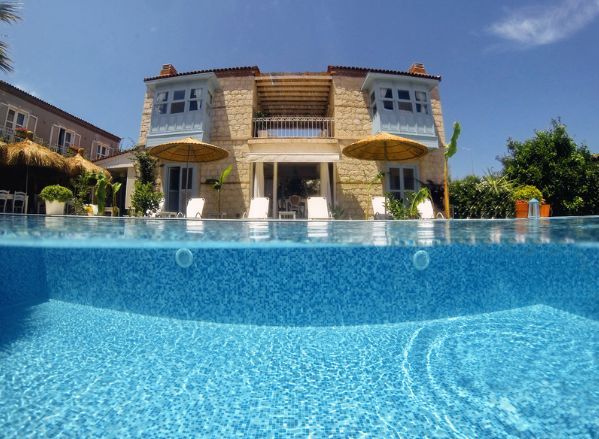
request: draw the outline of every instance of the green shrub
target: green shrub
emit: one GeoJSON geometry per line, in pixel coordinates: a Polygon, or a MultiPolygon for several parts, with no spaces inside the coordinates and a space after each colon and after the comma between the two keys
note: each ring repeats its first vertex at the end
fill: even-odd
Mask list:
{"type": "Polygon", "coordinates": [[[40,198],[46,201],[52,201],[65,202],[72,198],[73,194],[71,190],[67,188],[60,185],[51,185],[43,188],[40,194],[40,198]]]}
{"type": "Polygon", "coordinates": [[[450,203],[453,208],[453,218],[475,218],[480,217],[480,210],[478,206],[478,198],[479,196],[477,187],[481,180],[478,176],[471,175],[459,180],[455,180],[451,182],[449,187],[450,203]]]}
{"type": "Polygon", "coordinates": [[[143,216],[157,211],[159,207],[160,202],[163,198],[163,194],[155,189],[153,183],[143,183],[139,181],[135,181],[135,188],[131,200],[132,205],[137,215],[141,215],[143,216]]]}
{"type": "Polygon", "coordinates": [[[519,200],[523,200],[528,202],[530,200],[534,198],[540,202],[542,201],[542,194],[540,190],[534,186],[530,185],[524,185],[526,186],[521,186],[515,189],[513,193],[513,197],[514,201],[519,200]]]}
{"type": "Polygon", "coordinates": [[[419,217],[417,206],[426,199],[430,199],[431,195],[429,189],[426,187],[422,187],[419,191],[411,193],[403,200],[396,198],[390,193],[386,194],[385,206],[387,211],[392,217],[394,220],[411,219],[418,219],[419,217]]]}
{"type": "Polygon", "coordinates": [[[463,179],[451,182],[450,187],[450,202],[453,207],[453,214],[454,218],[502,218],[514,216],[513,189],[511,182],[503,176],[489,175],[481,179],[475,176],[469,176],[463,179]]]}

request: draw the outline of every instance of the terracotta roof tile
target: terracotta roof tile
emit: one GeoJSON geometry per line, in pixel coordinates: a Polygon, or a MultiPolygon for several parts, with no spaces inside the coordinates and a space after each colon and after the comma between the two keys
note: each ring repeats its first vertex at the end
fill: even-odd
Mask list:
{"type": "Polygon", "coordinates": [[[256,66],[246,66],[242,67],[236,67],[224,68],[210,69],[198,70],[186,72],[177,73],[173,75],[159,76],[161,75],[150,77],[144,78],[144,82],[167,78],[177,77],[197,74],[206,73],[214,73],[218,76],[220,74],[226,75],[227,74],[234,74],[245,73],[255,75],[260,73],[260,69],[256,66]]]}
{"type": "Polygon", "coordinates": [[[394,70],[371,68],[358,67],[348,66],[328,66],[327,72],[331,74],[334,74],[339,71],[347,71],[366,74],[369,72],[399,75],[432,79],[440,81],[442,76],[436,75],[413,73],[408,71],[394,70]]]}

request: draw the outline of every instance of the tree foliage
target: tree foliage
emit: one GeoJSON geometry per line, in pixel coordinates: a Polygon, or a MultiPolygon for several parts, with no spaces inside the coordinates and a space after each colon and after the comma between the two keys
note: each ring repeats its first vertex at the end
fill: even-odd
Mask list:
{"type": "Polygon", "coordinates": [[[553,120],[550,130],[537,130],[533,138],[520,142],[512,139],[508,140],[508,154],[500,159],[504,167],[503,174],[516,185],[534,185],[541,191],[545,199],[552,207],[554,215],[576,215],[595,214],[599,213],[599,163],[593,159],[592,155],[585,145],[577,145],[567,132],[566,126],[557,120],[553,120]]]}
{"type": "Polygon", "coordinates": [[[160,202],[163,198],[162,193],[156,189],[156,166],[158,160],[150,155],[146,149],[140,149],[135,152],[135,166],[137,174],[137,178],[131,200],[132,205],[137,215],[147,215],[158,210],[160,202]]]}
{"type": "Polygon", "coordinates": [[[135,166],[137,174],[138,180],[139,181],[144,184],[151,183],[155,183],[156,175],[156,171],[157,159],[150,155],[148,151],[144,149],[139,149],[134,153],[135,159],[135,166]]]}
{"type": "MultiPolygon", "coordinates": [[[[12,23],[20,20],[20,16],[18,14],[18,10],[19,6],[17,3],[7,2],[0,2],[0,22],[8,23],[12,23]]],[[[0,41],[0,70],[7,72],[9,72],[13,70],[11,61],[7,54],[8,45],[4,41],[0,41]]]]}
{"type": "MultiPolygon", "coordinates": [[[[4,2],[0,2],[0,21],[7,23],[13,23],[20,20],[21,18],[17,12],[19,7],[18,3],[4,2]]],[[[4,41],[0,41],[0,70],[4,70],[6,72],[12,72],[12,62],[8,56],[7,51],[9,46],[4,41]]]]}

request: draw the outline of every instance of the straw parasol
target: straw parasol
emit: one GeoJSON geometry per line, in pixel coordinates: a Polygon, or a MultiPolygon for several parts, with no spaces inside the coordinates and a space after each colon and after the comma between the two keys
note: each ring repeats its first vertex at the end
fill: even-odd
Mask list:
{"type": "Polygon", "coordinates": [[[103,168],[84,158],[81,153],[84,149],[80,148],[76,150],[76,155],[66,159],[68,169],[72,175],[78,175],[87,172],[98,173],[102,173],[108,177],[110,177],[109,171],[103,168]]]}
{"type": "Polygon", "coordinates": [[[6,166],[26,166],[26,182],[25,191],[28,195],[29,167],[35,167],[48,168],[63,172],[66,171],[66,162],[64,157],[44,146],[38,144],[30,140],[27,139],[11,144],[0,144],[0,164],[6,166]]]}
{"type": "MultiPolygon", "coordinates": [[[[365,138],[349,145],[342,150],[343,154],[349,157],[363,160],[378,161],[398,161],[409,160],[422,157],[428,153],[428,148],[424,145],[416,141],[384,132],[379,133],[365,138]]],[[[385,205],[385,215],[386,213],[386,203],[385,205]]]]}
{"type": "Polygon", "coordinates": [[[384,132],[381,132],[375,135],[370,136],[349,145],[343,149],[343,154],[349,157],[363,160],[382,161],[398,161],[409,160],[421,157],[428,153],[428,148],[424,145],[416,141],[384,132]]]}
{"type": "Polygon", "coordinates": [[[44,146],[38,144],[30,140],[26,139],[19,142],[11,144],[2,144],[0,147],[3,151],[0,155],[3,159],[3,164],[9,166],[16,166],[20,165],[24,166],[43,167],[52,168],[61,171],[66,170],[66,163],[64,157],[44,146]]]}
{"type": "MultiPolygon", "coordinates": [[[[229,156],[227,151],[219,147],[203,142],[192,137],[187,137],[182,139],[158,145],[149,150],[149,154],[153,156],[167,161],[182,162],[186,163],[187,170],[189,163],[195,163],[215,161],[223,159],[229,156]]],[[[185,206],[187,203],[187,194],[188,188],[185,191],[185,206]]]]}
{"type": "Polygon", "coordinates": [[[201,141],[191,137],[187,137],[179,140],[158,145],[150,149],[149,153],[154,156],[164,160],[179,162],[195,163],[202,162],[207,162],[219,160],[228,157],[228,152],[221,148],[201,141]]]}

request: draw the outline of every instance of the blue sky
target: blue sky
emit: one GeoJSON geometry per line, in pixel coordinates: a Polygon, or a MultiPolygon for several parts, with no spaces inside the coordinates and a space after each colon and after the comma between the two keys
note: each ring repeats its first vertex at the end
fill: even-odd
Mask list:
{"type": "Polygon", "coordinates": [[[430,73],[442,75],[441,92],[447,136],[455,119],[464,126],[458,152],[451,162],[454,177],[500,169],[496,156],[505,154],[507,138],[524,139],[549,126],[551,118],[560,117],[577,141],[586,143],[592,151],[599,152],[599,0],[493,1],[391,1],[305,0],[239,1],[137,1],[23,0],[21,23],[1,26],[0,37],[9,44],[15,71],[9,74],[0,73],[1,78],[124,138],[127,145],[137,140],[144,90],[143,77],[156,75],[163,63],[173,63],[179,71],[257,64],[262,71],[324,71],[328,64],[396,69],[407,69],[412,62],[423,62],[430,73]]]}

